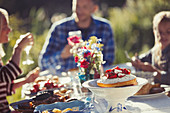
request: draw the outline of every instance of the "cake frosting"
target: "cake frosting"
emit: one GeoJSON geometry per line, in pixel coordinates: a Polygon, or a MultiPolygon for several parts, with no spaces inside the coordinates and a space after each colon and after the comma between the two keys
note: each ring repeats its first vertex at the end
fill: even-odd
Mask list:
{"type": "Polygon", "coordinates": [[[130,85],[135,85],[137,83],[136,80],[136,76],[131,74],[130,71],[125,68],[124,68],[114,67],[116,68],[106,70],[104,76],[100,77],[102,78],[97,81],[98,86],[105,87],[116,87],[130,85]]]}

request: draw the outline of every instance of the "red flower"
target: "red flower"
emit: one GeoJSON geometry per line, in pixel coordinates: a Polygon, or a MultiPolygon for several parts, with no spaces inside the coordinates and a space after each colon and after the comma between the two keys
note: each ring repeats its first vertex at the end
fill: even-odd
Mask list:
{"type": "Polygon", "coordinates": [[[80,67],[84,68],[88,68],[89,62],[85,60],[84,60],[79,63],[81,63],[80,67]]]}
{"type": "Polygon", "coordinates": [[[75,59],[74,59],[77,64],[79,58],[77,57],[79,56],[75,56],[75,59]]]}
{"type": "Polygon", "coordinates": [[[87,49],[87,47],[83,46],[85,47],[80,48],[83,49],[87,49]]]}
{"type": "Polygon", "coordinates": [[[87,57],[91,55],[91,53],[92,52],[88,51],[84,53],[84,58],[87,57]]]}
{"type": "Polygon", "coordinates": [[[75,36],[71,36],[67,38],[68,42],[68,44],[72,46],[76,43],[79,43],[80,42],[80,38],[82,37],[75,36]]]}
{"type": "Polygon", "coordinates": [[[92,53],[91,56],[92,58],[94,55],[94,53],[92,53]]]}

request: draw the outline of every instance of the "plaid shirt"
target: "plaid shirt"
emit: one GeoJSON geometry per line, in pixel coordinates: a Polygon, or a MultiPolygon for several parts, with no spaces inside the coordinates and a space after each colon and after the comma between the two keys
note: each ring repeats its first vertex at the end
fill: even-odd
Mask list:
{"type": "Polygon", "coordinates": [[[78,27],[76,23],[74,18],[72,16],[67,18],[66,18],[57,22],[53,24],[46,39],[45,43],[39,57],[39,65],[42,70],[50,70],[51,73],[56,74],[60,74],[61,72],[65,72],[69,70],[70,69],[75,68],[77,67],[75,62],[74,61],[74,57],[72,56],[66,59],[62,59],[61,56],[60,57],[62,51],[66,44],[68,44],[67,39],[69,31],[74,31],[81,30],[82,32],[82,39],[84,40],[88,40],[90,36],[97,36],[97,37],[102,39],[102,43],[104,44],[103,50],[103,54],[104,58],[103,58],[106,62],[107,63],[103,65],[106,66],[113,64],[115,56],[114,55],[114,50],[115,52],[114,45],[113,32],[108,20],[102,18],[96,17],[92,17],[92,23],[85,33],[78,27]]]}

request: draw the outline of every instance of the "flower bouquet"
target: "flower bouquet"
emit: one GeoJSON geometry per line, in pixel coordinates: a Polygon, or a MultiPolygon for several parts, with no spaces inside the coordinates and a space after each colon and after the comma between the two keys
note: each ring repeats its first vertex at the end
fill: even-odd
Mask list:
{"type": "Polygon", "coordinates": [[[78,41],[73,40],[80,43],[75,43],[71,50],[69,51],[73,54],[75,62],[76,62],[79,69],[79,77],[82,83],[87,80],[95,78],[99,78],[101,73],[101,67],[105,62],[104,60],[103,62],[103,57],[102,50],[103,44],[101,44],[101,39],[99,39],[95,36],[92,36],[88,41],[84,41],[80,38],[73,38],[76,39],[80,40],[78,41]]]}

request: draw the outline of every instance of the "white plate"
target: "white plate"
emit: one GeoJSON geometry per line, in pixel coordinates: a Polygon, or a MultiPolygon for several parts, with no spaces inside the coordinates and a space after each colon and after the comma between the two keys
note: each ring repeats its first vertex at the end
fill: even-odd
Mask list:
{"type": "Polygon", "coordinates": [[[166,92],[170,91],[170,89],[169,88],[165,88],[165,91],[164,91],[160,93],[151,94],[139,95],[134,95],[129,98],[153,98],[158,97],[164,95],[166,94],[164,93],[168,93],[166,92]]]}

